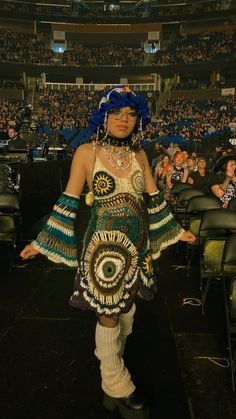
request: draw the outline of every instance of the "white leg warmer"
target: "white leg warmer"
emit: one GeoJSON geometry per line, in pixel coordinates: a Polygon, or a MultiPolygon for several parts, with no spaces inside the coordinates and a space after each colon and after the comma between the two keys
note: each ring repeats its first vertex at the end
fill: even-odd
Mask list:
{"type": "Polygon", "coordinates": [[[95,335],[95,339],[96,345],[95,354],[100,361],[100,366],[102,381],[102,388],[109,396],[117,398],[130,396],[129,395],[136,389],[131,379],[128,369],[124,366],[124,362],[119,353],[121,349],[121,344],[119,339],[120,333],[120,327],[119,323],[116,327],[111,328],[105,327],[97,323],[95,335]]]}
{"type": "Polygon", "coordinates": [[[120,315],[119,321],[120,327],[120,336],[121,348],[119,353],[121,357],[123,356],[125,347],[126,340],[129,334],[130,335],[132,332],[132,328],[134,319],[134,315],[136,310],[136,306],[134,302],[129,311],[130,312],[125,313],[120,315]]]}

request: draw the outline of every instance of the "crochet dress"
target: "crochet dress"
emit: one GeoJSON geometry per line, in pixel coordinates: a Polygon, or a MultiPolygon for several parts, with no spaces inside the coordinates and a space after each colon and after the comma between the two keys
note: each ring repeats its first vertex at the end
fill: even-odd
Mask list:
{"type": "Polygon", "coordinates": [[[97,156],[94,168],[92,185],[95,198],[90,221],[84,240],[84,245],[75,283],[75,290],[70,300],[70,304],[94,309],[100,315],[106,315],[119,314],[124,308],[132,290],[139,287],[145,294],[148,299],[153,283],[153,274],[149,241],[148,236],[148,213],[143,204],[142,196],[144,188],[144,178],[140,166],[135,157],[132,158],[130,173],[128,177],[117,177],[108,170],[97,156]]]}
{"type": "Polygon", "coordinates": [[[74,292],[69,301],[70,305],[80,308],[94,310],[98,316],[115,316],[125,311],[138,291],[144,299],[152,299],[155,288],[152,261],[158,258],[162,250],[168,246],[178,241],[184,230],[174,219],[162,194],[158,192],[149,196],[146,203],[143,198],[144,186],[144,174],[133,152],[129,177],[117,177],[105,167],[97,155],[94,166],[92,184],[95,200],[92,208],[90,221],[84,237],[82,254],[79,261],[77,261],[76,237],[76,225],[80,223],[79,210],[79,198],[64,193],[58,200],[48,221],[33,243],[34,247],[53,261],[59,263],[64,263],[70,266],[78,266],[75,282],[74,292]]]}

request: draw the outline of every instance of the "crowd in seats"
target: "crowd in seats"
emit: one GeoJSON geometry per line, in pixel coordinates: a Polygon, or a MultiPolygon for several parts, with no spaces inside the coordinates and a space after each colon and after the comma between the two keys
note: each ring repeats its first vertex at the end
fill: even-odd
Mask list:
{"type": "Polygon", "coordinates": [[[16,126],[19,116],[21,110],[26,104],[24,100],[18,100],[13,97],[13,98],[9,99],[5,99],[1,97],[0,98],[0,135],[5,134],[9,126],[16,126]]]}
{"type": "MultiPolygon", "coordinates": [[[[223,142],[236,134],[236,121],[235,96],[226,96],[210,100],[198,101],[181,98],[168,100],[160,112],[156,114],[153,108],[152,113],[151,123],[148,127],[146,133],[147,138],[163,144],[168,147],[170,143],[177,143],[181,148],[196,149],[196,144],[223,142]]],[[[57,90],[45,89],[40,91],[38,105],[35,111],[38,117],[38,125],[40,134],[59,133],[68,141],[77,135],[81,128],[86,128],[91,112],[96,106],[100,96],[100,92],[96,91],[81,91],[74,88],[66,90],[57,90]]],[[[6,129],[9,118],[14,119],[22,103],[18,103],[14,100],[7,100],[2,99],[0,103],[0,115],[1,129],[6,129]]],[[[152,96],[146,95],[150,109],[153,105],[152,96]]]]}
{"type": "Polygon", "coordinates": [[[220,81],[212,82],[212,83],[208,80],[199,80],[192,78],[190,78],[186,80],[182,80],[176,84],[174,86],[174,90],[194,90],[198,89],[219,88],[231,88],[236,87],[236,80],[234,79],[227,78],[221,77],[220,81]]]}
{"type": "Polygon", "coordinates": [[[67,91],[46,89],[42,90],[39,99],[39,103],[37,111],[40,128],[42,133],[47,133],[51,131],[64,131],[67,135],[71,136],[80,129],[86,127],[88,119],[91,114],[91,110],[95,108],[100,96],[100,92],[83,92],[73,88],[67,91]]]}
{"type": "Polygon", "coordinates": [[[139,46],[133,47],[126,45],[120,45],[112,43],[103,46],[93,45],[92,47],[83,45],[81,43],[72,41],[68,43],[68,48],[63,54],[62,63],[66,65],[73,65],[102,66],[106,65],[119,66],[138,66],[144,64],[144,59],[145,53],[143,49],[139,46]]]}
{"type": "Polygon", "coordinates": [[[54,57],[53,51],[50,48],[50,38],[51,34],[47,32],[40,32],[34,35],[34,34],[19,33],[2,31],[0,33],[0,61],[4,61],[23,64],[50,64],[54,57]]]}
{"type": "Polygon", "coordinates": [[[156,52],[153,61],[153,65],[158,65],[162,66],[180,64],[188,64],[206,62],[210,62],[220,60],[232,59],[235,55],[236,49],[236,31],[230,31],[204,32],[199,33],[189,34],[183,33],[173,37],[166,50],[156,52]]]}
{"type": "Polygon", "coordinates": [[[226,78],[222,77],[219,81],[214,82],[212,85],[212,87],[217,88],[229,88],[236,87],[236,79],[226,78]]]}
{"type": "MultiPolygon", "coordinates": [[[[225,6],[221,2],[215,1],[210,1],[202,3],[180,4],[176,5],[171,2],[171,3],[157,7],[151,7],[149,3],[142,2],[136,7],[132,4],[120,4],[120,8],[112,7],[114,8],[108,7],[104,8],[104,5],[93,5],[93,7],[83,7],[83,4],[73,3],[70,5],[56,5],[51,6],[48,4],[35,4],[26,2],[14,3],[7,1],[2,1],[0,5],[0,10],[7,12],[26,14],[46,15],[67,16],[82,18],[99,18],[103,19],[116,18],[121,19],[126,17],[141,18],[159,18],[167,16],[200,14],[205,13],[211,13],[216,11],[225,10],[225,6]]],[[[228,6],[228,8],[233,8],[233,4],[228,6]]]]}
{"type": "Polygon", "coordinates": [[[7,80],[3,79],[2,81],[0,78],[0,89],[24,89],[24,83],[22,81],[18,80],[7,80]]]}
{"type": "Polygon", "coordinates": [[[207,156],[199,155],[194,151],[190,153],[186,150],[181,150],[178,145],[173,143],[168,148],[157,144],[153,152],[153,157],[151,164],[154,178],[159,189],[163,191],[166,200],[172,202],[173,194],[172,189],[176,191],[190,186],[192,190],[200,191],[202,195],[210,196],[215,198],[222,208],[227,209],[231,200],[236,198],[236,147],[229,143],[224,147],[216,146],[214,152],[210,151],[207,156]]]}
{"type": "MultiPolygon", "coordinates": [[[[207,141],[210,137],[213,141],[222,141],[228,138],[236,128],[236,112],[234,104],[234,97],[220,97],[214,100],[202,101],[203,102],[189,101],[183,97],[176,100],[168,100],[166,104],[158,115],[153,114],[149,133],[150,138],[162,143],[168,146],[171,142],[178,143],[183,147],[189,147],[189,142],[202,141],[207,141]]],[[[53,131],[64,131],[68,139],[75,134],[78,129],[86,127],[92,110],[97,102],[99,96],[99,92],[82,92],[74,89],[63,91],[46,90],[42,91],[39,100],[38,115],[42,131],[46,132],[53,131]]]]}
{"type": "Polygon", "coordinates": [[[202,89],[206,89],[210,87],[213,87],[209,81],[205,80],[199,80],[192,78],[187,79],[189,80],[182,80],[176,84],[174,86],[174,90],[191,90],[202,89]]]}
{"type": "Polygon", "coordinates": [[[216,99],[200,101],[188,100],[186,98],[172,99],[168,100],[166,104],[162,109],[157,117],[153,118],[153,121],[157,135],[159,141],[167,145],[173,142],[178,143],[185,148],[190,141],[199,141],[203,142],[212,139],[212,141],[222,141],[230,136],[232,132],[235,132],[236,126],[236,112],[234,100],[234,96],[228,96],[226,97],[219,97],[216,99]]]}
{"type": "MultiPolygon", "coordinates": [[[[236,48],[236,31],[220,31],[218,32],[204,32],[196,34],[173,34],[166,50],[156,52],[153,56],[153,65],[158,65],[162,66],[180,64],[188,64],[221,60],[231,59],[235,56],[236,48]]],[[[145,65],[147,55],[141,45],[126,45],[109,43],[102,46],[86,46],[76,41],[68,41],[68,49],[62,54],[61,64],[70,66],[74,65],[97,66],[105,65],[116,66],[140,66],[145,65]]],[[[59,65],[60,61],[58,61],[58,53],[54,53],[50,46],[52,34],[48,32],[40,32],[35,35],[31,34],[7,32],[0,32],[0,61],[4,61],[16,63],[35,64],[48,64],[55,65],[55,59],[59,65]]]]}
{"type": "Polygon", "coordinates": [[[40,5],[39,3],[35,4],[27,2],[19,2],[5,1],[1,1],[0,6],[0,10],[7,12],[26,14],[30,14],[30,15],[34,14],[41,15],[50,15],[69,16],[71,13],[71,8],[66,6],[58,5],[57,7],[44,4],[40,5]]]}

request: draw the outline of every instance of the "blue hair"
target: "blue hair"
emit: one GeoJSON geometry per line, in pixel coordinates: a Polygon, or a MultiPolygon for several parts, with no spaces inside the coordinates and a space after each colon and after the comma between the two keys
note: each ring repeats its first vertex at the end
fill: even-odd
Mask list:
{"type": "MultiPolygon", "coordinates": [[[[93,134],[97,133],[98,129],[104,124],[105,117],[108,112],[114,109],[125,107],[129,107],[136,110],[138,116],[141,122],[141,129],[145,128],[150,121],[149,109],[146,101],[141,94],[136,94],[132,91],[126,86],[118,86],[108,91],[104,92],[99,103],[99,108],[93,111],[87,129],[82,129],[76,137],[77,144],[79,143],[88,141],[93,134]]],[[[135,126],[135,131],[137,131],[139,127],[135,126]]]]}

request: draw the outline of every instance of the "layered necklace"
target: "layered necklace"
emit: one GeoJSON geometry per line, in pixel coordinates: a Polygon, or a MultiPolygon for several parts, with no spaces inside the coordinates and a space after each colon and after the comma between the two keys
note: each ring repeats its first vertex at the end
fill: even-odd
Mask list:
{"type": "Polygon", "coordinates": [[[132,162],[132,157],[134,153],[131,149],[130,136],[124,139],[120,139],[115,137],[111,137],[109,136],[104,139],[102,144],[104,148],[106,157],[109,162],[115,169],[123,171],[129,168],[132,162]]]}

